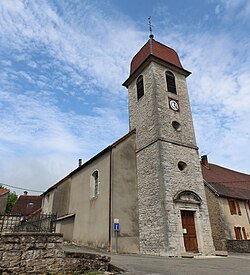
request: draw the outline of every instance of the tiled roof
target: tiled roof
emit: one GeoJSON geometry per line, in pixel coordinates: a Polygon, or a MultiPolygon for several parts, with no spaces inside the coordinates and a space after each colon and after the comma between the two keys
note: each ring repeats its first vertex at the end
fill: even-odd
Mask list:
{"type": "Polygon", "coordinates": [[[146,43],[133,58],[130,65],[130,74],[128,78],[123,84],[123,86],[128,87],[128,86],[130,82],[136,74],[136,72],[146,61],[150,61],[152,59],[161,61],[166,62],[181,70],[183,70],[182,71],[186,77],[191,74],[191,73],[183,68],[179,59],[178,55],[175,50],[153,39],[149,39],[146,43]]]}
{"type": "Polygon", "coordinates": [[[32,213],[36,211],[40,208],[41,208],[42,201],[42,197],[40,196],[20,195],[16,203],[13,207],[11,213],[14,214],[30,215],[32,213]]]}
{"type": "Polygon", "coordinates": [[[175,66],[181,69],[183,69],[183,68],[179,59],[178,55],[173,49],[166,46],[153,39],[152,40],[152,48],[150,45],[150,40],[147,41],[147,42],[134,57],[132,60],[130,68],[130,77],[140,66],[150,55],[154,56],[175,66]]]}
{"type": "Polygon", "coordinates": [[[206,182],[209,183],[210,187],[215,190],[217,194],[222,196],[241,199],[245,199],[250,200],[250,175],[234,171],[214,164],[209,163],[207,166],[201,165],[203,177],[206,182]]]}
{"type": "Polygon", "coordinates": [[[42,207],[39,208],[33,212],[29,215],[27,216],[27,220],[31,219],[38,214],[42,212],[42,207]]]}
{"type": "Polygon", "coordinates": [[[2,188],[0,188],[0,196],[1,196],[5,194],[10,192],[10,190],[2,188]]]}

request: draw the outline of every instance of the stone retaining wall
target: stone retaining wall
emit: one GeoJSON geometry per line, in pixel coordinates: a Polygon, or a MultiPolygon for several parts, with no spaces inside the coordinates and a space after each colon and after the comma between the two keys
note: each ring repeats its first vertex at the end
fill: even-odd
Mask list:
{"type": "Polygon", "coordinates": [[[250,253],[250,240],[227,240],[227,246],[228,252],[235,252],[246,253],[250,253]]]}
{"type": "Polygon", "coordinates": [[[48,272],[52,274],[56,274],[59,272],[82,273],[88,271],[107,271],[111,257],[87,253],[76,253],[64,252],[62,248],[63,242],[62,235],[55,233],[2,233],[0,236],[0,274],[6,275],[9,274],[17,275],[32,274],[44,274],[48,272]]]}

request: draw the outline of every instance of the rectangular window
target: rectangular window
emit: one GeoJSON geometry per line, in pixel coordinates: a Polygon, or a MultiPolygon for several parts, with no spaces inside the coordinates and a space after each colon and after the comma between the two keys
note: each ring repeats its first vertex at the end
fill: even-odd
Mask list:
{"type": "Polygon", "coordinates": [[[236,215],[237,214],[235,200],[229,199],[228,202],[231,215],[236,215]]]}
{"type": "Polygon", "coordinates": [[[245,240],[247,240],[247,236],[246,231],[244,227],[242,227],[242,231],[244,239],[245,240]]]}
{"type": "Polygon", "coordinates": [[[228,199],[228,202],[231,215],[241,215],[241,213],[240,204],[238,200],[228,199]]]}
{"type": "Polygon", "coordinates": [[[234,227],[235,235],[236,240],[242,240],[243,239],[242,236],[241,231],[241,227],[234,227]]]}
{"type": "Polygon", "coordinates": [[[139,100],[144,94],[144,87],[143,80],[143,76],[141,76],[143,75],[139,76],[136,83],[137,87],[137,99],[139,100]]]}
{"type": "Polygon", "coordinates": [[[241,215],[241,211],[239,202],[240,201],[236,200],[236,203],[238,215],[241,215]]]}

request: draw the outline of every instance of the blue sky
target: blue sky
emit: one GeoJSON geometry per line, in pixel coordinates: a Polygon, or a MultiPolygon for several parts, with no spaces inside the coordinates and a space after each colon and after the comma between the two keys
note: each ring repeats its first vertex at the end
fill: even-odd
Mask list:
{"type": "Polygon", "coordinates": [[[128,132],[127,91],[121,84],[128,78],[130,61],[148,39],[147,17],[151,15],[155,39],[175,49],[178,53],[185,68],[193,73],[187,80],[196,135],[201,154],[208,154],[209,161],[233,169],[249,173],[250,137],[250,34],[250,0],[190,0],[146,1],[140,0],[114,1],[84,1],[22,1],[2,0],[0,6],[0,182],[28,189],[45,190],[76,167],[79,157],[85,161],[128,132]]]}

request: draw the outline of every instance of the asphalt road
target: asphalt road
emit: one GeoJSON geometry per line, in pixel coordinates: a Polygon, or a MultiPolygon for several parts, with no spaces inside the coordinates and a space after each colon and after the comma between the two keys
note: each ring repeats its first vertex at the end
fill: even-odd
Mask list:
{"type": "Polygon", "coordinates": [[[250,275],[250,254],[248,255],[231,255],[227,257],[216,257],[212,258],[208,257],[200,258],[192,258],[190,259],[178,258],[156,257],[136,255],[111,255],[111,263],[127,271],[122,274],[139,275],[184,275],[195,275],[199,274],[204,275],[217,275],[221,274],[230,275],[250,275]]]}
{"type": "Polygon", "coordinates": [[[111,254],[104,251],[90,248],[71,245],[66,245],[63,250],[75,252],[84,252],[109,255],[111,258],[111,264],[123,269],[122,274],[127,275],[198,275],[196,274],[205,275],[250,275],[250,253],[244,254],[239,253],[237,254],[232,254],[227,257],[213,257],[183,258],[174,258],[153,256],[124,254],[111,254]]]}

